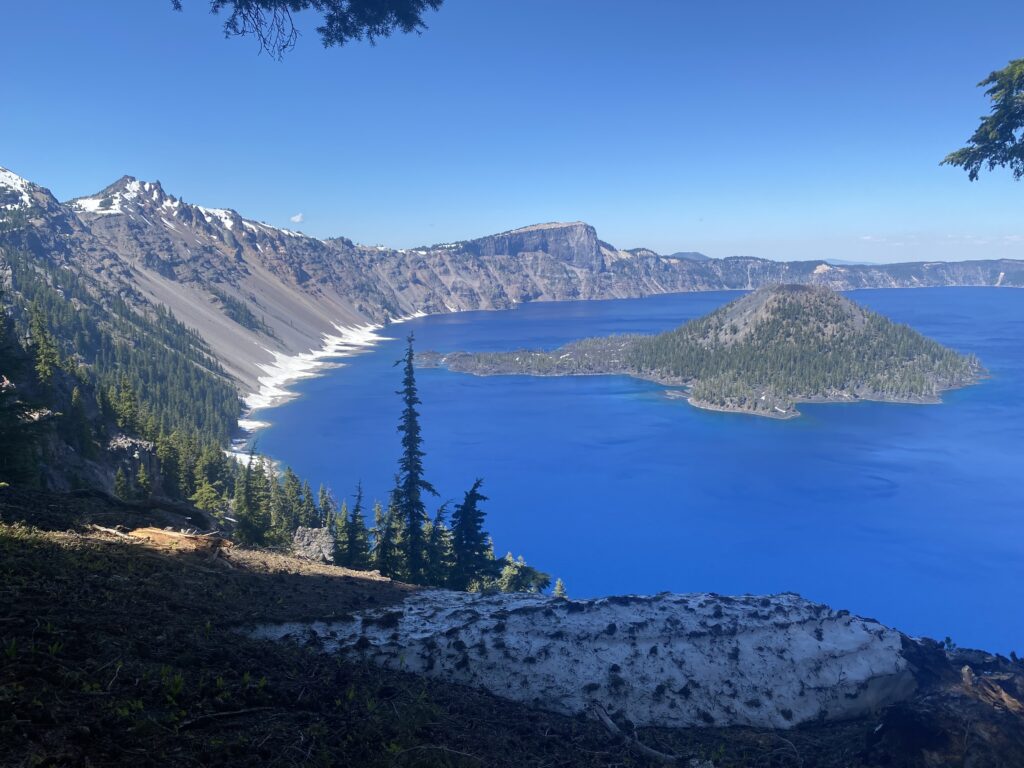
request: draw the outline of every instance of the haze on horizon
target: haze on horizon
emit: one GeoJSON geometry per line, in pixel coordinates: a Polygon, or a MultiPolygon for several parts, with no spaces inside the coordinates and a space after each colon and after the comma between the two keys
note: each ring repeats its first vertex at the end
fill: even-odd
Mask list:
{"type": "Polygon", "coordinates": [[[298,17],[305,35],[282,62],[260,55],[253,40],[225,40],[202,0],[186,1],[184,13],[171,12],[170,3],[115,0],[100,5],[50,0],[4,8],[5,26],[15,30],[0,51],[5,78],[5,120],[0,123],[0,164],[68,198],[94,193],[124,174],[161,181],[168,192],[203,205],[236,208],[242,215],[322,237],[342,235],[363,243],[407,247],[473,237],[538,222],[579,219],[594,225],[602,238],[618,246],[788,259],[826,258],[868,262],[1005,258],[1024,256],[1024,232],[1018,212],[1024,190],[1006,173],[986,174],[973,185],[958,169],[938,166],[945,154],[963,144],[988,106],[976,82],[1017,55],[1024,7],[1000,2],[999,25],[964,23],[963,5],[946,2],[846,6],[801,2],[767,6],[744,1],[721,7],[653,0],[622,6],[608,2],[447,0],[424,33],[324,51],[316,37],[313,18],[298,17]]]}

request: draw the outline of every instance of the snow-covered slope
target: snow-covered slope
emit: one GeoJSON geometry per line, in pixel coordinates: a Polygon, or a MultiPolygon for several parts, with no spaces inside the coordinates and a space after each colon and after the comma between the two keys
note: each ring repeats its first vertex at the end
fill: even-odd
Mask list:
{"type": "Polygon", "coordinates": [[[810,602],[792,594],[733,597],[704,594],[617,597],[579,601],[527,595],[479,595],[435,590],[412,593],[402,605],[363,612],[349,621],[260,627],[254,635],[273,639],[314,637],[326,652],[338,652],[383,666],[479,687],[499,696],[567,714],[578,714],[598,705],[639,725],[678,726],[736,725],[783,728],[814,720],[838,720],[862,715],[912,695],[916,684],[903,650],[905,636],[876,622],[810,602]]]}
{"type": "Polygon", "coordinates": [[[31,203],[31,197],[29,193],[30,183],[25,179],[0,166],[0,209],[11,210],[26,207],[31,203]]]}

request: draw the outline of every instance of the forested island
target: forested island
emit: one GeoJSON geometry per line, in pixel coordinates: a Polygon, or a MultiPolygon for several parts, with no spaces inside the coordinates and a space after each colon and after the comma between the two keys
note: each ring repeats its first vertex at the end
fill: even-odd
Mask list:
{"type": "Polygon", "coordinates": [[[862,400],[913,403],[938,403],[941,391],[968,386],[985,373],[977,357],[962,355],[913,330],[866,309],[827,288],[801,285],[766,286],[674,330],[652,336],[628,335],[583,339],[549,351],[423,353],[419,364],[479,375],[523,375],[544,376],[622,374],[683,388],[669,391],[671,396],[684,396],[697,407],[780,418],[794,418],[798,402],[852,402],[862,400]]]}

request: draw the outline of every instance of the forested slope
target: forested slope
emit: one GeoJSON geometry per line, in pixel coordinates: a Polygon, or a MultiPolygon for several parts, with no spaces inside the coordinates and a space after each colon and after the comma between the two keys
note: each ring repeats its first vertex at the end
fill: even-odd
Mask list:
{"type": "Polygon", "coordinates": [[[702,406],[770,415],[793,415],[796,401],[838,401],[863,399],[914,402],[936,402],[941,391],[970,384],[982,373],[978,359],[958,354],[904,325],[896,324],[825,288],[787,285],[765,287],[674,330],[653,336],[620,336],[581,340],[550,351],[427,355],[421,359],[428,364],[443,364],[453,370],[484,374],[574,375],[620,373],[686,386],[692,402],[702,406]]]}

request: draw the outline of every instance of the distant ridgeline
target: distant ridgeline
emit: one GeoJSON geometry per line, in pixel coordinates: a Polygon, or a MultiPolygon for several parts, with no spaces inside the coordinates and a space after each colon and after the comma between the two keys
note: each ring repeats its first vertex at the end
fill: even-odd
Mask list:
{"type": "Polygon", "coordinates": [[[796,402],[840,402],[862,400],[923,403],[938,402],[941,391],[971,385],[984,372],[976,357],[960,355],[904,325],[897,324],[823,287],[783,285],[764,287],[672,331],[652,336],[626,335],[580,340],[551,351],[525,350],[495,353],[426,353],[419,358],[422,365],[442,365],[454,371],[486,375],[518,374],[543,376],[562,375],[624,374],[687,388],[690,402],[696,406],[779,417],[796,416],[796,402]]]}

